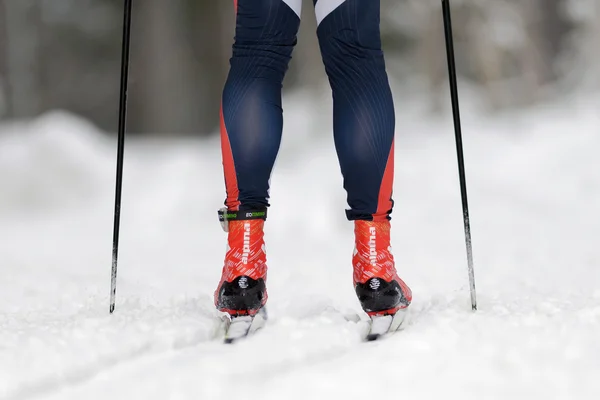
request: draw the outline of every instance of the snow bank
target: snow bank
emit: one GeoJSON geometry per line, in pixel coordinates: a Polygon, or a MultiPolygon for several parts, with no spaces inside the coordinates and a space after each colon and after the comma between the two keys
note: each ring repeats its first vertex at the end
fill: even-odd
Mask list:
{"type": "Polygon", "coordinates": [[[0,182],[2,182],[2,194],[0,198],[0,213],[23,211],[32,212],[38,210],[46,212],[50,209],[64,209],[87,200],[98,193],[99,187],[107,183],[103,179],[103,173],[111,164],[111,144],[106,137],[88,122],[64,112],[50,112],[31,122],[20,122],[0,127],[0,182]]]}

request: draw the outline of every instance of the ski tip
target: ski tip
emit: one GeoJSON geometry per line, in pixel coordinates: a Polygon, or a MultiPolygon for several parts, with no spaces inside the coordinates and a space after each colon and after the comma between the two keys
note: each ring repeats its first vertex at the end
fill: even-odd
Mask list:
{"type": "Polygon", "coordinates": [[[225,344],[231,344],[235,343],[235,339],[233,338],[225,338],[223,342],[225,344]]]}

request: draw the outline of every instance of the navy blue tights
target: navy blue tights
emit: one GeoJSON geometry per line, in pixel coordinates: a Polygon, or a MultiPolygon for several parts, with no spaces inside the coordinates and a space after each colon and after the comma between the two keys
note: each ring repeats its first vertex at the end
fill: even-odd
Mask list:
{"type": "MultiPolygon", "coordinates": [[[[345,211],[349,220],[381,220],[388,219],[393,207],[392,192],[393,185],[395,112],[381,47],[380,30],[380,0],[314,0],[318,22],[317,33],[324,66],[332,89],[334,140],[347,194],[349,209],[345,211]]],[[[230,70],[222,97],[221,134],[223,159],[227,196],[225,203],[230,210],[252,210],[269,206],[268,199],[269,180],[281,141],[283,125],[282,106],[282,83],[296,43],[300,20],[299,11],[302,0],[238,0],[236,31],[230,70]]]]}

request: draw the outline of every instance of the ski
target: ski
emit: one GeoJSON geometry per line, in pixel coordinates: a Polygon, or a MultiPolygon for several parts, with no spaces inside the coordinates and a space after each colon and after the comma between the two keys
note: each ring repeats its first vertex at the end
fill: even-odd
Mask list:
{"type": "MultiPolygon", "coordinates": [[[[217,333],[217,338],[221,338],[224,344],[233,344],[252,335],[265,326],[267,321],[267,313],[264,306],[256,315],[252,316],[247,315],[235,316],[225,315],[221,316],[220,327],[217,333]]],[[[362,318],[362,323],[367,323],[366,327],[363,331],[362,338],[364,342],[369,342],[383,339],[393,334],[401,329],[406,319],[407,309],[397,311],[394,315],[382,315],[369,317],[367,321],[362,318]]],[[[344,319],[349,322],[360,323],[361,319],[358,313],[342,313],[344,319]]]]}
{"type": "Polygon", "coordinates": [[[227,316],[223,317],[223,322],[225,322],[223,343],[227,344],[232,344],[253,334],[266,325],[267,317],[266,309],[263,307],[256,315],[252,316],[247,315],[237,316],[227,316]]]}
{"type": "Polygon", "coordinates": [[[364,341],[370,342],[371,341],[375,341],[383,338],[399,330],[405,320],[406,314],[406,309],[397,311],[394,315],[388,315],[374,316],[370,317],[368,330],[364,337],[364,341]]]}

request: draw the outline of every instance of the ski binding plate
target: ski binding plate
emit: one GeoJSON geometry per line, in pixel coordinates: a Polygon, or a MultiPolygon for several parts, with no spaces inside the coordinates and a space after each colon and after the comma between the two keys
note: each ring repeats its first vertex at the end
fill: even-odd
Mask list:
{"type": "Polygon", "coordinates": [[[231,344],[252,334],[263,327],[267,320],[267,314],[264,306],[256,315],[252,316],[248,315],[234,316],[227,316],[223,317],[225,325],[224,343],[231,344]]]}
{"type": "Polygon", "coordinates": [[[364,338],[365,341],[375,341],[399,330],[405,319],[407,309],[402,309],[397,311],[394,315],[382,315],[370,317],[368,330],[364,338]]]}

